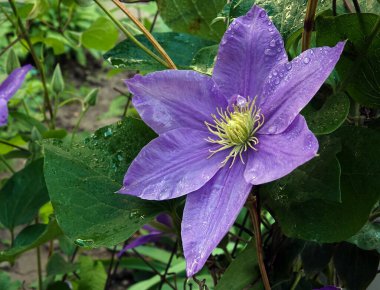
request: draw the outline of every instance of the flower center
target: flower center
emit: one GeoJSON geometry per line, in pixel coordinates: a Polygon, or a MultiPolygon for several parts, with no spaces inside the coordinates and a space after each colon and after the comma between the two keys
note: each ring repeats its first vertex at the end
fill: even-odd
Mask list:
{"type": "Polygon", "coordinates": [[[211,143],[220,145],[218,149],[212,150],[211,149],[209,158],[218,152],[229,149],[231,151],[221,164],[221,167],[225,166],[230,159],[232,159],[230,169],[238,156],[244,165],[244,162],[242,154],[250,148],[257,151],[256,145],[260,142],[259,141],[255,134],[264,122],[264,116],[259,108],[255,104],[256,98],[252,100],[243,97],[239,95],[237,98],[236,103],[224,110],[217,108],[218,115],[213,114],[212,117],[215,124],[205,123],[208,129],[215,137],[209,137],[205,140],[211,143]]]}

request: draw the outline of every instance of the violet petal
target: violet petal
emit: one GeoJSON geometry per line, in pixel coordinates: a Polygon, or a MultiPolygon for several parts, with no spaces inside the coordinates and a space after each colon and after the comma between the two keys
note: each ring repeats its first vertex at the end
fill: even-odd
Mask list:
{"type": "Polygon", "coordinates": [[[219,89],[227,99],[236,94],[252,98],[256,97],[260,98],[264,82],[267,78],[271,70],[277,65],[288,61],[281,36],[274,25],[269,18],[265,10],[256,5],[244,16],[240,17],[233,21],[222,39],[213,73],[213,78],[219,89]]]}
{"type": "Polygon", "coordinates": [[[149,74],[145,76],[138,75],[133,78],[126,81],[130,92],[134,94],[133,103],[142,118],[153,130],[159,134],[178,128],[187,127],[200,130],[207,130],[204,121],[212,121],[211,114],[215,113],[217,107],[221,107],[225,108],[227,103],[219,94],[212,79],[209,77],[193,71],[167,70],[149,74]]]}
{"type": "Polygon", "coordinates": [[[271,73],[270,78],[266,81],[261,102],[257,104],[261,109],[265,117],[265,121],[264,125],[260,130],[260,134],[277,134],[282,132],[292,123],[294,119],[312,98],[317,92],[334,68],[339,59],[344,47],[345,42],[340,42],[334,47],[325,47],[309,49],[294,59],[289,63],[278,65],[271,73]]]}
{"type": "Polygon", "coordinates": [[[122,189],[119,190],[119,193],[137,196],[144,199],[153,200],[164,200],[178,197],[196,190],[203,186],[206,182],[210,180],[220,168],[220,164],[229,152],[221,152],[208,159],[209,155],[210,144],[206,140],[208,133],[187,128],[182,128],[170,131],[159,136],[142,149],[129,168],[125,176],[122,189]]]}
{"type": "Polygon", "coordinates": [[[182,240],[187,266],[187,276],[190,277],[197,273],[203,266],[211,253],[230,229],[243,206],[252,187],[252,185],[246,182],[243,176],[245,165],[240,162],[236,162],[232,168],[224,167],[205,185],[198,191],[188,194],[182,220],[182,240]]]}
{"type": "Polygon", "coordinates": [[[0,97],[0,127],[6,125],[8,120],[8,112],[7,101],[5,99],[1,99],[0,97]]]}
{"type": "Polygon", "coordinates": [[[157,232],[157,233],[145,235],[139,237],[133,240],[124,247],[118,254],[119,257],[123,255],[127,250],[132,249],[145,244],[152,242],[156,242],[162,238],[163,236],[163,234],[159,232],[157,232]]]}
{"type": "Polygon", "coordinates": [[[255,185],[266,183],[280,178],[292,172],[294,169],[315,157],[318,150],[318,142],[316,138],[308,128],[304,117],[298,115],[291,125],[282,133],[274,135],[258,135],[259,143],[257,146],[257,151],[250,152],[245,172],[245,180],[255,185]]]}
{"type": "Polygon", "coordinates": [[[26,65],[24,66],[16,69],[1,83],[0,88],[0,99],[5,99],[7,102],[14,95],[21,86],[24,80],[26,75],[26,74],[34,67],[30,65],[26,65]]]}

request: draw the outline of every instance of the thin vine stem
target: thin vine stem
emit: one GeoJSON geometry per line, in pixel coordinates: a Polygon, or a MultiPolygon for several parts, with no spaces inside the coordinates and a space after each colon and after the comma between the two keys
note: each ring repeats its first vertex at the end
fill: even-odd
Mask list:
{"type": "Polygon", "coordinates": [[[112,0],[112,2],[122,10],[127,16],[141,31],[151,43],[159,53],[165,60],[167,64],[168,67],[173,69],[177,69],[176,65],[174,63],[170,57],[162,47],[153,36],[145,27],[119,0],[112,0]]]}
{"type": "Polygon", "coordinates": [[[258,205],[258,201],[257,199],[258,193],[256,193],[256,196],[251,195],[248,199],[247,204],[251,219],[254,230],[254,235],[256,247],[258,262],[262,280],[265,290],[271,290],[271,288],[264,262],[264,254],[262,244],[261,229],[260,224],[260,218],[259,214],[260,208],[258,205]]]}
{"type": "Polygon", "coordinates": [[[30,153],[30,151],[24,148],[14,144],[8,142],[3,140],[0,140],[0,144],[4,144],[4,145],[12,147],[25,152],[30,153]]]}
{"type": "Polygon", "coordinates": [[[102,3],[98,0],[94,0],[94,1],[114,23],[129,39],[146,53],[161,64],[165,66],[166,67],[170,68],[168,64],[153,52],[139,41],[135,36],[126,29],[120,21],[115,18],[102,3]]]}
{"type": "Polygon", "coordinates": [[[6,160],[3,156],[4,155],[0,155],[0,161],[2,161],[2,162],[13,175],[15,172],[15,171],[12,167],[6,160]]]}
{"type": "Polygon", "coordinates": [[[304,51],[310,48],[311,39],[314,22],[316,11],[318,4],[318,0],[309,0],[307,4],[306,14],[305,16],[304,25],[304,29],[302,35],[302,51],[304,51]]]}
{"type": "Polygon", "coordinates": [[[12,10],[17,20],[18,26],[21,32],[21,37],[25,40],[27,44],[38,71],[39,71],[42,84],[44,93],[44,108],[43,113],[46,118],[45,108],[46,109],[48,109],[50,116],[50,120],[52,121],[54,117],[53,113],[53,109],[50,101],[49,92],[47,86],[45,71],[40,59],[39,58],[36,53],[33,46],[26,29],[18,13],[18,11],[14,2],[14,0],[8,0],[12,10]]]}

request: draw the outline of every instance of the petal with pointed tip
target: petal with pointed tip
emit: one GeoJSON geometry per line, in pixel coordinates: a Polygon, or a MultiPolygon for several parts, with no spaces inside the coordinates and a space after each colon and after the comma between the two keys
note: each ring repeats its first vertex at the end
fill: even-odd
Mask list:
{"type": "Polygon", "coordinates": [[[259,140],[257,147],[257,151],[251,151],[249,155],[247,165],[245,171],[245,180],[255,185],[266,183],[280,178],[288,174],[298,167],[316,156],[318,149],[318,141],[312,132],[308,128],[304,117],[298,115],[291,125],[281,134],[271,135],[261,135],[257,136],[259,140]]]}
{"type": "Polygon", "coordinates": [[[317,92],[334,68],[339,59],[344,47],[345,42],[340,42],[334,47],[325,47],[309,49],[294,59],[289,63],[279,65],[272,71],[271,77],[265,82],[261,103],[257,103],[265,117],[265,122],[263,126],[260,130],[260,134],[275,134],[283,132],[293,121],[298,114],[307,104],[317,92]]]}
{"type": "Polygon", "coordinates": [[[222,39],[212,77],[223,95],[228,99],[236,94],[252,98],[256,97],[260,98],[264,82],[268,77],[271,70],[279,64],[287,62],[288,60],[283,44],[282,37],[270,20],[265,10],[256,5],[244,16],[240,17],[233,21],[222,39]]]}
{"type": "Polygon", "coordinates": [[[216,113],[216,108],[220,107],[226,108],[226,101],[219,94],[212,79],[209,77],[193,71],[166,70],[149,74],[145,76],[138,75],[133,78],[126,81],[130,91],[134,96],[132,101],[135,107],[144,121],[157,133],[161,134],[177,128],[187,127],[199,130],[208,130],[204,124],[205,121],[212,121],[211,114],[216,113]]]}
{"type": "Polygon", "coordinates": [[[252,185],[246,182],[243,176],[245,165],[240,162],[236,162],[232,168],[225,166],[205,185],[197,191],[188,194],[184,211],[182,223],[182,239],[187,268],[187,276],[190,277],[197,273],[203,267],[209,256],[230,229],[243,206],[252,187],[252,185]]]}
{"type": "Polygon", "coordinates": [[[181,128],[164,133],[144,147],[130,166],[124,178],[123,186],[119,191],[119,193],[137,196],[144,199],[153,200],[163,200],[175,198],[189,193],[198,189],[211,179],[220,168],[221,163],[228,153],[220,152],[209,158],[210,154],[210,144],[205,140],[208,136],[208,133],[187,128],[181,128]]]}

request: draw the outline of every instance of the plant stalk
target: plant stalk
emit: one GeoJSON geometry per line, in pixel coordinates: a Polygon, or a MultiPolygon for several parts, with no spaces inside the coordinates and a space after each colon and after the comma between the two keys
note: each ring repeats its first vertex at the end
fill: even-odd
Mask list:
{"type": "Polygon", "coordinates": [[[250,196],[247,202],[248,206],[248,210],[249,210],[252,223],[254,230],[254,235],[256,246],[257,255],[259,267],[261,274],[262,280],[265,290],[271,290],[270,282],[269,281],[265,266],[264,259],[264,255],[262,245],[261,229],[260,224],[259,208],[257,200],[257,196],[250,196]]]}
{"type": "MultiPolygon", "coordinates": [[[[18,13],[14,0],[8,0],[12,10],[17,19],[18,26],[21,32],[21,37],[24,38],[27,43],[28,47],[36,66],[38,71],[39,71],[44,93],[44,108],[49,110],[50,117],[51,122],[54,116],[52,106],[50,101],[49,92],[47,86],[47,84],[45,72],[44,68],[40,60],[35,51],[26,29],[18,13]]],[[[46,117],[45,109],[43,113],[45,117],[46,117]]]]}
{"type": "Polygon", "coordinates": [[[311,39],[314,22],[316,11],[318,4],[318,0],[309,0],[307,4],[306,14],[305,16],[304,25],[304,29],[302,35],[302,51],[304,51],[310,48],[311,39]]]}
{"type": "Polygon", "coordinates": [[[174,63],[170,57],[162,47],[153,36],[145,27],[119,0],[112,0],[112,2],[122,10],[128,17],[141,31],[151,43],[159,53],[165,60],[167,64],[168,67],[173,69],[177,69],[176,65],[174,63]]]}
{"type": "Polygon", "coordinates": [[[124,34],[135,44],[150,56],[164,66],[170,68],[166,62],[145,46],[132,34],[124,27],[120,21],[115,18],[99,0],[94,0],[94,1],[105,13],[124,34]]]}

